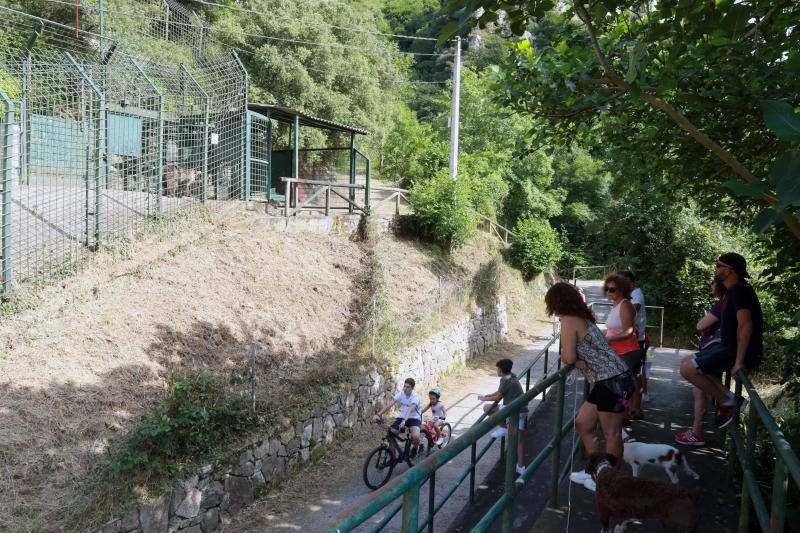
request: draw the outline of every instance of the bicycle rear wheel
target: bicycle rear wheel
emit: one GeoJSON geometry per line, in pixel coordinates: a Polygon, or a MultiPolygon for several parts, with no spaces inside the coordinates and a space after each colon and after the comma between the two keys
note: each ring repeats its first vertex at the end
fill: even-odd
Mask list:
{"type": "Polygon", "coordinates": [[[363,466],[363,479],[367,487],[373,490],[380,488],[388,481],[393,471],[395,464],[388,446],[384,444],[373,450],[367,457],[363,466]]]}
{"type": "MultiPolygon", "coordinates": [[[[427,458],[431,452],[431,448],[429,447],[429,443],[433,442],[432,437],[424,428],[420,433],[420,442],[417,453],[414,457],[410,457],[411,449],[410,443],[407,448],[406,461],[409,467],[411,467],[427,458]]],[[[409,435],[409,441],[411,439],[409,435]]]]}

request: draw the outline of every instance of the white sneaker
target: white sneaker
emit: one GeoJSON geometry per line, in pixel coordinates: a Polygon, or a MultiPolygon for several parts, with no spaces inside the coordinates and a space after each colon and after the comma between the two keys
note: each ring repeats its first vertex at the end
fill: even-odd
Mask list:
{"type": "Polygon", "coordinates": [[[597,491],[596,490],[596,484],[594,480],[590,478],[586,480],[583,484],[585,488],[593,492],[597,491]]]}
{"type": "Polygon", "coordinates": [[[651,397],[648,393],[644,393],[641,398],[642,402],[649,402],[651,401],[651,397]]]}
{"type": "Polygon", "coordinates": [[[579,484],[583,484],[587,479],[591,480],[591,475],[583,471],[577,471],[571,473],[569,477],[571,481],[579,484]]]}
{"type": "Polygon", "coordinates": [[[436,441],[435,444],[439,446],[440,446],[444,443],[444,439],[443,437],[439,437],[436,441]]]}
{"type": "Polygon", "coordinates": [[[496,428],[490,435],[491,437],[496,439],[499,438],[506,437],[508,432],[506,428],[496,428]]]}
{"type": "Polygon", "coordinates": [[[525,468],[526,467],[517,465],[517,474],[521,474],[520,475],[524,472],[525,472],[525,468]]]}

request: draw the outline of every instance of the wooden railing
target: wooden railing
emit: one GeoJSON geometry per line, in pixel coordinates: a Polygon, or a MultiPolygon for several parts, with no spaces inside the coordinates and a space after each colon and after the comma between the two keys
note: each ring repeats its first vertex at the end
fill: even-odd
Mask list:
{"type": "Polygon", "coordinates": [[[515,233],[492,219],[474,210],[469,210],[481,220],[481,224],[484,224],[488,233],[495,236],[503,242],[507,247],[509,244],[509,237],[516,237],[515,233]]]}
{"type": "Polygon", "coordinates": [[[351,214],[357,211],[367,214],[376,210],[381,206],[394,200],[396,214],[400,214],[401,199],[408,203],[408,191],[404,189],[366,184],[353,184],[349,183],[289,178],[283,177],[282,181],[286,183],[286,195],[284,209],[284,213],[286,217],[294,216],[303,210],[320,210],[320,205],[310,205],[324,194],[324,203],[323,208],[326,216],[329,216],[332,209],[347,209],[351,214]],[[315,190],[298,203],[298,185],[314,186],[315,190]],[[375,191],[389,192],[390,194],[375,203],[371,195],[375,191]],[[331,198],[332,194],[347,203],[345,207],[331,206],[331,198]],[[356,191],[364,191],[362,204],[356,201],[356,191]]]}

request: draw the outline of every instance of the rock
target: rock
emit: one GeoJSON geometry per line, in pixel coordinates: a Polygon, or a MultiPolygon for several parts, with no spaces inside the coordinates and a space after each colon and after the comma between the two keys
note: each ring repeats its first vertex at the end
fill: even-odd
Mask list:
{"type": "Polygon", "coordinates": [[[270,451],[270,444],[269,440],[264,440],[253,452],[254,457],[257,459],[263,459],[270,451]]]}
{"type": "Polygon", "coordinates": [[[251,482],[254,487],[258,487],[266,485],[266,480],[264,476],[260,470],[257,470],[251,478],[251,482]]]}
{"type": "Polygon", "coordinates": [[[282,445],[281,441],[277,439],[272,439],[270,440],[269,449],[269,454],[274,456],[277,455],[282,445]]]}
{"type": "Polygon", "coordinates": [[[203,492],[201,503],[201,509],[207,509],[220,505],[224,491],[223,485],[217,481],[213,481],[209,485],[203,492]]]}
{"type": "Polygon", "coordinates": [[[200,472],[201,476],[205,477],[206,476],[210,475],[213,471],[213,465],[208,464],[201,467],[200,472]]]}
{"type": "Polygon", "coordinates": [[[178,530],[179,531],[186,533],[202,533],[202,530],[200,524],[190,525],[189,527],[178,530]]]}
{"type": "Polygon", "coordinates": [[[295,432],[293,428],[291,428],[281,433],[280,437],[281,443],[285,445],[295,437],[295,432]]]}
{"type": "Polygon", "coordinates": [[[265,481],[266,482],[271,481],[274,475],[276,467],[277,461],[279,460],[277,456],[272,456],[267,458],[262,461],[262,465],[260,470],[265,481]]]}
{"type": "Polygon", "coordinates": [[[144,507],[140,510],[139,517],[140,525],[142,529],[142,533],[162,533],[167,530],[169,513],[169,502],[163,499],[149,506],[144,507]]]}
{"type": "Polygon", "coordinates": [[[231,472],[234,476],[248,477],[252,476],[255,470],[254,462],[254,457],[252,451],[248,450],[240,456],[240,457],[238,466],[234,468],[231,472]]]}
{"type": "Polygon", "coordinates": [[[183,487],[187,492],[194,488],[198,485],[199,479],[198,475],[193,475],[183,482],[183,487]]]}
{"type": "Polygon", "coordinates": [[[323,430],[323,435],[324,441],[327,445],[332,442],[335,436],[335,429],[336,425],[334,420],[332,416],[327,415],[324,421],[323,430]]]}
{"type": "Polygon", "coordinates": [[[300,439],[294,437],[286,446],[286,451],[287,455],[291,456],[300,451],[301,445],[300,439]]]}
{"type": "Polygon", "coordinates": [[[121,521],[120,528],[121,531],[126,532],[139,528],[139,510],[133,510],[126,515],[121,521]]]}
{"type": "Polygon", "coordinates": [[[226,511],[231,514],[234,514],[253,501],[252,485],[249,479],[244,477],[231,476],[226,481],[226,491],[230,498],[226,511]]]}
{"type": "Polygon", "coordinates": [[[318,440],[320,439],[316,435],[316,430],[319,423],[319,418],[315,418],[311,421],[306,423],[303,427],[301,435],[301,446],[308,446],[310,439],[313,437],[318,440]]]}
{"type": "Polygon", "coordinates": [[[186,490],[181,486],[177,486],[172,492],[171,498],[170,515],[175,515],[179,506],[182,503],[186,496],[186,490]]]}
{"type": "Polygon", "coordinates": [[[193,488],[187,492],[185,497],[176,510],[177,515],[183,518],[195,518],[198,514],[201,508],[202,495],[201,491],[195,488],[193,488]]]}
{"type": "Polygon", "coordinates": [[[300,455],[303,461],[308,461],[310,457],[310,449],[309,447],[305,447],[300,450],[300,455]]]}
{"type": "Polygon", "coordinates": [[[209,533],[217,529],[220,523],[219,510],[215,508],[212,508],[205,512],[202,519],[200,526],[203,533],[209,533]]]}

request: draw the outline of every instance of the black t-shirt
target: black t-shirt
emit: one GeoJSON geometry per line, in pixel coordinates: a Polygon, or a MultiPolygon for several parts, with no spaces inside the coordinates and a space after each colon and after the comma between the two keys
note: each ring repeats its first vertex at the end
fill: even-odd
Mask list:
{"type": "Polygon", "coordinates": [[[722,345],[735,347],[737,343],[737,332],[738,322],[736,314],[739,310],[746,309],[750,311],[753,327],[752,333],[747,350],[745,362],[746,366],[753,367],[761,358],[763,351],[763,317],[760,302],[752,286],[744,281],[739,282],[728,288],[723,299],[723,308],[720,320],[721,341],[722,345]]]}

